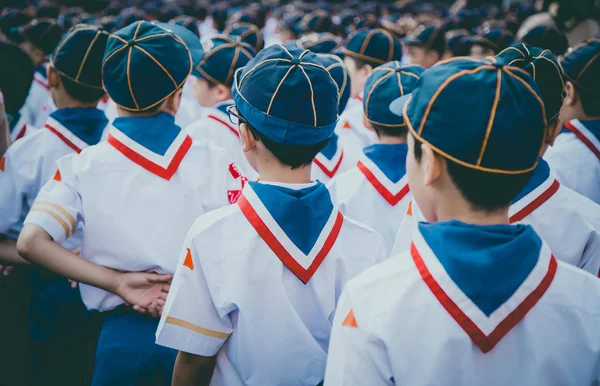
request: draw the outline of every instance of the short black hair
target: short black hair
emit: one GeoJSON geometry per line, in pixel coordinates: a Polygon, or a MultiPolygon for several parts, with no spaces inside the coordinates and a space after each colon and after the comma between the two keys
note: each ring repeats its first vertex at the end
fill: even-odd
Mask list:
{"type": "Polygon", "coordinates": [[[394,137],[406,137],[408,130],[406,125],[401,127],[388,127],[376,124],[370,121],[369,122],[371,126],[378,136],[384,135],[394,137]]]}
{"type": "Polygon", "coordinates": [[[280,144],[271,140],[249,125],[247,125],[249,129],[279,161],[280,163],[293,169],[297,169],[304,166],[310,166],[312,163],[316,155],[324,148],[328,141],[328,139],[313,145],[303,146],[284,144],[280,144]]]}
{"type": "Polygon", "coordinates": [[[580,97],[581,103],[585,114],[589,117],[596,117],[600,116],[600,97],[598,92],[594,90],[594,94],[581,89],[580,87],[575,86],[580,97]]]}
{"type": "Polygon", "coordinates": [[[105,91],[101,89],[97,89],[89,87],[73,81],[62,75],[60,75],[61,81],[67,93],[73,98],[79,101],[84,102],[92,102],[97,101],[105,95],[105,91]]]}
{"type": "Polygon", "coordinates": [[[353,56],[349,55],[344,56],[350,59],[354,62],[357,69],[359,70],[366,66],[367,65],[371,66],[373,69],[381,65],[382,64],[375,61],[365,59],[357,58],[353,56]]]}
{"type": "MultiPolygon", "coordinates": [[[[445,159],[447,166],[448,173],[451,179],[464,198],[470,203],[473,209],[488,212],[492,212],[509,206],[514,198],[522,191],[531,178],[533,171],[516,175],[485,172],[463,166],[446,158],[445,159]]],[[[415,137],[413,150],[415,158],[419,162],[422,155],[421,143],[415,137]]]]}

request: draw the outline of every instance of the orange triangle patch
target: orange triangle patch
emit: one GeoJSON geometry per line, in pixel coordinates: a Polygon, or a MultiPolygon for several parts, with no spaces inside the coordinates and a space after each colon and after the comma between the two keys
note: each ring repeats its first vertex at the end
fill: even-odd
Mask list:
{"type": "Polygon", "coordinates": [[[345,121],[344,126],[343,124],[343,129],[351,129],[351,126],[348,121],[345,121]]]}
{"type": "Polygon", "coordinates": [[[7,157],[3,156],[2,157],[0,160],[0,171],[5,171],[5,168],[6,158],[7,157]]]}
{"type": "Polygon", "coordinates": [[[183,265],[191,269],[192,270],[194,270],[194,265],[191,252],[189,248],[186,248],[186,257],[185,257],[183,265]]]}
{"type": "Polygon", "coordinates": [[[356,328],[358,327],[357,324],[352,308],[342,323],[342,326],[346,326],[356,328]]]}
{"type": "Polygon", "coordinates": [[[53,180],[57,181],[61,181],[62,180],[61,175],[59,170],[57,170],[53,178],[53,180]]]}
{"type": "Polygon", "coordinates": [[[408,204],[406,215],[408,216],[412,216],[412,200],[410,200],[408,204]]]}

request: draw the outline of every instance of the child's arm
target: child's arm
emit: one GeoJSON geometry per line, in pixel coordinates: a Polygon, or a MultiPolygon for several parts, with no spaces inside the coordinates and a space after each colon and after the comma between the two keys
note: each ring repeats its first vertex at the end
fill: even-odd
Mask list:
{"type": "Polygon", "coordinates": [[[4,154],[10,145],[11,141],[10,140],[10,131],[6,115],[4,103],[4,98],[2,93],[0,90],[0,158],[4,154]]]}
{"type": "Polygon", "coordinates": [[[199,356],[179,351],[174,368],[172,386],[208,386],[210,383],[216,362],[216,356],[209,357],[199,356]]]}
{"type": "Polygon", "coordinates": [[[20,265],[29,264],[29,262],[21,257],[18,253],[15,240],[7,239],[0,235],[0,264],[5,265],[20,265]]]}
{"type": "MultiPolygon", "coordinates": [[[[29,223],[24,226],[17,243],[18,252],[29,261],[40,265],[64,277],[112,292],[122,298],[137,310],[151,309],[153,304],[164,305],[170,286],[171,275],[162,275],[150,273],[123,273],[89,262],[53,241],[49,234],[41,227],[35,224],[29,223]]],[[[158,316],[158,311],[152,311],[153,316],[158,316]]]]}

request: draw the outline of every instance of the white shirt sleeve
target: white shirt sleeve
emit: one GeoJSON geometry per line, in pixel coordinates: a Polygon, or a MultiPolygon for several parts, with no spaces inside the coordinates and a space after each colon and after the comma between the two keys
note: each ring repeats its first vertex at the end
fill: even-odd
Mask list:
{"type": "Polygon", "coordinates": [[[23,207],[23,202],[28,190],[28,180],[25,175],[27,172],[26,168],[19,164],[16,145],[12,145],[8,150],[5,155],[0,158],[0,234],[5,234],[20,220],[23,207]]]}
{"type": "Polygon", "coordinates": [[[358,385],[381,386],[394,385],[384,343],[378,338],[361,328],[361,322],[356,317],[352,302],[346,289],[340,299],[334,320],[328,354],[328,358],[324,386],[347,386],[358,385]]]}
{"type": "Polygon", "coordinates": [[[233,331],[233,325],[226,311],[219,313],[212,298],[201,261],[190,234],[188,234],[168,297],[156,335],[156,343],[168,347],[192,354],[203,356],[214,356],[219,350],[233,331]]]}
{"type": "Polygon", "coordinates": [[[79,181],[74,166],[76,162],[76,155],[64,157],[57,161],[57,170],[52,179],[43,186],[38,195],[28,215],[25,220],[25,224],[29,223],[33,223],[43,228],[57,243],[62,243],[71,237],[77,230],[77,224],[84,221],[83,216],[82,203],[79,191],[79,181]]]}

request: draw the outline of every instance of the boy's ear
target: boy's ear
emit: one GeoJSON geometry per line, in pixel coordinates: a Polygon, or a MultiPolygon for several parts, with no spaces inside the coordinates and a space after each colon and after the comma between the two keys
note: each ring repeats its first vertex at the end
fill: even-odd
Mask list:
{"type": "Polygon", "coordinates": [[[175,116],[179,110],[182,98],[182,89],[179,89],[168,98],[167,99],[163,105],[164,110],[168,113],[175,116]]]}
{"type": "Polygon", "coordinates": [[[46,55],[44,53],[41,49],[33,45],[32,46],[32,54],[34,61],[34,63],[44,63],[46,55]]]}
{"type": "Polygon", "coordinates": [[[250,131],[247,124],[243,123],[242,122],[239,126],[240,138],[242,145],[242,149],[245,153],[251,150],[256,147],[257,141],[254,137],[250,131]]]}
{"type": "Polygon", "coordinates": [[[563,101],[563,105],[571,106],[575,104],[579,101],[579,96],[577,91],[573,83],[569,81],[567,81],[564,88],[565,90],[566,95],[563,101]]]}
{"type": "Polygon", "coordinates": [[[370,122],[367,118],[366,115],[363,115],[363,124],[365,127],[371,131],[375,131],[374,130],[370,122]]]}
{"type": "Polygon", "coordinates": [[[218,99],[223,100],[231,99],[231,89],[226,86],[222,84],[218,84],[215,86],[218,94],[218,99]]]}
{"type": "Polygon", "coordinates": [[[439,179],[442,175],[442,173],[446,166],[444,161],[442,157],[437,156],[431,147],[427,144],[421,144],[422,154],[420,163],[423,171],[424,179],[423,181],[425,186],[429,186],[439,179]]]}
{"type": "Polygon", "coordinates": [[[370,65],[368,64],[366,64],[359,70],[362,71],[365,78],[369,76],[373,71],[373,67],[370,65]]]}
{"type": "Polygon", "coordinates": [[[58,73],[51,65],[48,65],[46,69],[46,74],[47,82],[50,88],[57,87],[59,86],[60,82],[60,77],[58,73]]]}

